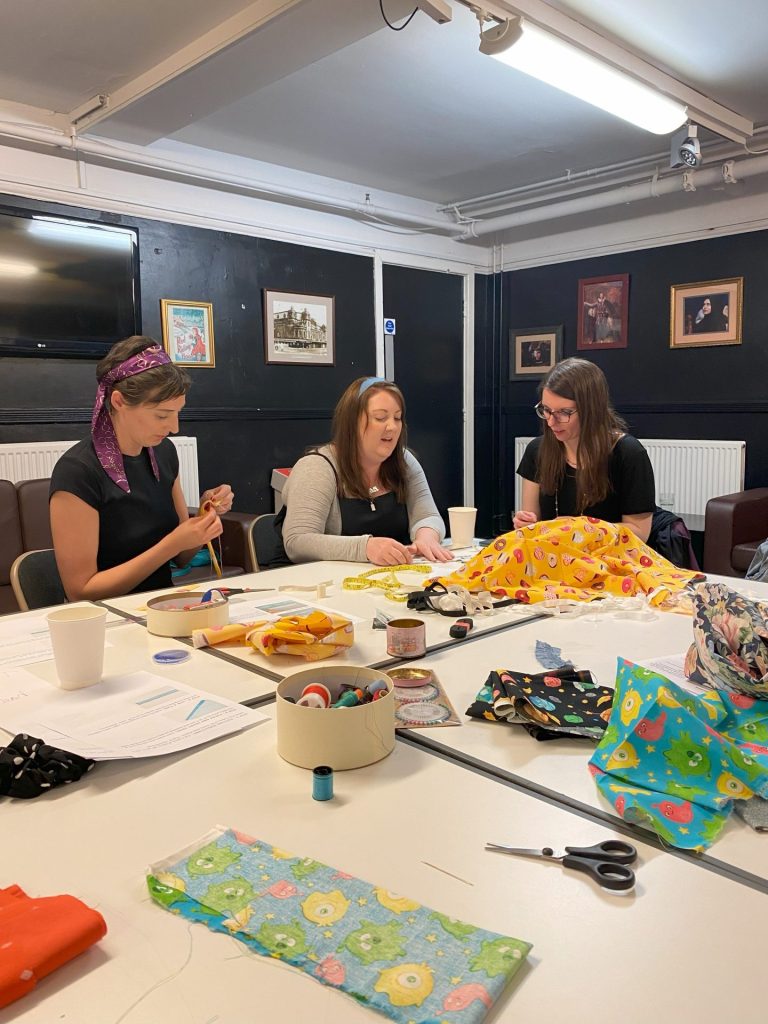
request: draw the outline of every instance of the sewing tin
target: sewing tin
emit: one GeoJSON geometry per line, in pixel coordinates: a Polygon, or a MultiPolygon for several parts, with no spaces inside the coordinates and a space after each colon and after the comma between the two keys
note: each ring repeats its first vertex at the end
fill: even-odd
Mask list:
{"type": "Polygon", "coordinates": [[[387,644],[387,652],[391,657],[402,658],[420,658],[426,654],[426,636],[425,623],[419,619],[392,619],[386,626],[387,644]]]}
{"type": "Polygon", "coordinates": [[[193,630],[221,626],[229,623],[228,599],[218,593],[214,600],[202,604],[202,594],[198,592],[180,592],[175,594],[168,594],[151,599],[147,604],[147,630],[154,635],[169,637],[190,636],[193,630]]]}
{"type": "Polygon", "coordinates": [[[431,670],[424,668],[396,668],[388,671],[387,674],[398,688],[403,687],[420,687],[434,683],[434,678],[431,670]]]}
{"type": "Polygon", "coordinates": [[[379,761],[391,752],[395,743],[394,689],[384,673],[362,666],[315,666],[291,674],[278,684],[276,693],[277,752],[285,760],[295,765],[312,770],[317,766],[328,766],[335,771],[358,768],[379,761]],[[335,702],[344,684],[365,691],[368,685],[379,680],[387,682],[387,692],[379,699],[352,707],[313,708],[291,703],[291,699],[297,700],[308,685],[321,683],[328,688],[335,702]]]}

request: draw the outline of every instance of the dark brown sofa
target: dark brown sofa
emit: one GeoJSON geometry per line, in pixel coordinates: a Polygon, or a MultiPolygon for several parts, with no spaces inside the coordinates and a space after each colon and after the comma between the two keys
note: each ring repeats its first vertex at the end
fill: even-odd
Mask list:
{"type": "MultiPolygon", "coordinates": [[[[48,507],[49,479],[37,479],[14,484],[0,479],[0,614],[20,611],[10,585],[10,569],[16,557],[26,551],[52,548],[48,507]]],[[[251,553],[250,528],[256,516],[250,514],[230,512],[222,516],[223,532],[221,542],[225,577],[256,570],[251,553]]],[[[177,585],[187,585],[212,578],[212,569],[208,566],[194,568],[176,580],[177,585]]]]}
{"type": "Polygon", "coordinates": [[[768,537],[768,488],[756,488],[710,499],[706,506],[703,568],[705,572],[727,576],[744,577],[760,543],[768,537]]]}

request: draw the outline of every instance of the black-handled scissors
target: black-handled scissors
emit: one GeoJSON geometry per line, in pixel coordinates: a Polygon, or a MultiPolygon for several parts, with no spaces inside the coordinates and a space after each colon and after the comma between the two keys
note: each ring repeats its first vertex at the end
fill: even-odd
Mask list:
{"type": "Polygon", "coordinates": [[[562,854],[556,853],[552,848],[534,849],[516,848],[490,843],[486,843],[486,849],[518,856],[541,858],[560,862],[562,866],[583,872],[591,876],[604,889],[616,891],[628,891],[634,887],[636,879],[634,871],[626,865],[637,860],[637,851],[631,844],[618,840],[607,840],[590,847],[581,848],[567,846],[562,854]]]}

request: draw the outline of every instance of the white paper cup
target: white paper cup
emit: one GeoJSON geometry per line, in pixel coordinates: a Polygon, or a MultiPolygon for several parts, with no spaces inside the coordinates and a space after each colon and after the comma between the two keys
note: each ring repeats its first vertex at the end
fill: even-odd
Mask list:
{"type": "Polygon", "coordinates": [[[448,507],[451,545],[454,548],[464,548],[472,545],[474,538],[477,508],[473,507],[448,507]]]}
{"type": "Polygon", "coordinates": [[[75,689],[92,685],[100,681],[103,673],[105,643],[106,609],[88,606],[75,606],[51,612],[47,617],[59,685],[64,689],[75,689]]]}

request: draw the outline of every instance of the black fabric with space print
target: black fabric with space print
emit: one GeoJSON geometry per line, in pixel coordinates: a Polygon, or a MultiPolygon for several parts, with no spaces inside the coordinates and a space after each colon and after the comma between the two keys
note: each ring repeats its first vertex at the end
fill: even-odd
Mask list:
{"type": "Polygon", "coordinates": [[[521,725],[538,740],[554,739],[562,735],[587,737],[599,741],[609,721],[614,692],[611,688],[597,685],[589,671],[565,667],[545,672],[532,674],[508,670],[493,671],[466,713],[475,718],[521,725]]]}

